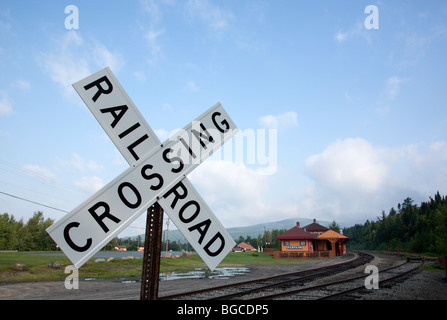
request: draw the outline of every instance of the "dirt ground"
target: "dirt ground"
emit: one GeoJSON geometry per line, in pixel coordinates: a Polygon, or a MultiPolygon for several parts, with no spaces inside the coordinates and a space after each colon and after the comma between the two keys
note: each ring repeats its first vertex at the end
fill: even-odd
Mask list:
{"type": "MultiPolygon", "coordinates": [[[[79,280],[79,289],[66,289],[63,281],[53,281],[10,283],[0,283],[0,300],[139,300],[141,282],[117,280],[79,280]]],[[[338,263],[353,256],[343,256],[328,260],[315,260],[296,265],[276,265],[260,264],[246,265],[251,269],[249,273],[235,276],[225,279],[181,279],[165,281],[160,281],[159,290],[159,296],[185,292],[195,289],[206,288],[236,282],[264,277],[282,273],[291,272],[338,263]]],[[[365,295],[365,299],[373,299],[377,300],[390,299],[447,299],[447,283],[441,280],[441,273],[423,271],[391,288],[385,288],[378,290],[372,294],[365,295]],[[431,294],[426,294],[429,289],[431,294]]]]}
{"type": "MultiPolygon", "coordinates": [[[[81,279],[79,282],[79,288],[67,290],[63,281],[47,281],[31,282],[9,283],[0,283],[0,300],[112,300],[138,300],[140,297],[140,289],[141,285],[140,281],[106,280],[85,280],[81,279]]],[[[343,256],[328,260],[324,259],[320,260],[309,260],[297,265],[279,265],[261,264],[245,265],[250,269],[249,273],[233,276],[226,279],[181,279],[164,281],[160,281],[159,288],[159,297],[167,295],[216,286],[242,281],[265,277],[278,274],[313,268],[317,266],[323,266],[338,263],[354,257],[352,256],[343,256]]]]}

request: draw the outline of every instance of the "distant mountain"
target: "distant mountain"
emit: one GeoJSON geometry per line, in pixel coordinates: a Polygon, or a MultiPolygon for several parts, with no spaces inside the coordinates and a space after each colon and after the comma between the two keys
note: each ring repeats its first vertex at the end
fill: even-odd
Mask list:
{"type": "MultiPolygon", "coordinates": [[[[288,230],[295,226],[297,221],[299,221],[301,228],[313,222],[313,219],[299,218],[292,218],[279,221],[273,222],[262,223],[254,225],[243,227],[234,227],[226,229],[229,233],[233,239],[237,239],[241,236],[245,239],[248,235],[252,238],[257,238],[259,234],[264,235],[264,230],[270,231],[274,229],[283,229],[288,230]]],[[[168,235],[169,241],[174,241],[183,243],[187,242],[179,230],[169,230],[168,235]]],[[[316,220],[318,221],[316,222],[326,227],[332,222],[316,220]]],[[[166,230],[163,230],[163,240],[165,240],[166,234],[166,230]]],[[[144,233],[140,238],[144,239],[144,233]]]]}
{"type": "MultiPolygon", "coordinates": [[[[228,233],[229,232],[233,239],[237,239],[241,236],[245,238],[246,236],[250,236],[252,238],[257,238],[259,234],[264,235],[264,230],[270,231],[274,229],[279,229],[277,230],[283,229],[288,230],[295,226],[297,221],[300,221],[300,226],[304,226],[309,224],[314,221],[311,219],[299,218],[298,220],[295,218],[288,219],[274,222],[263,223],[250,226],[243,227],[239,227],[227,228],[228,233]]],[[[329,223],[325,224],[325,222],[318,222],[326,227],[329,223]]]]}

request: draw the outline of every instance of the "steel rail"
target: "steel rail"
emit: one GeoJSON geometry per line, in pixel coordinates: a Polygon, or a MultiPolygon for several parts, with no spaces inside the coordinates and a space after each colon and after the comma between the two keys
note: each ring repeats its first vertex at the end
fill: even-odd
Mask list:
{"type": "MultiPolygon", "coordinates": [[[[340,292],[329,295],[319,298],[315,299],[318,300],[322,300],[331,299],[340,296],[346,295],[346,294],[362,290],[366,289],[365,288],[364,284],[363,286],[358,286],[354,288],[347,289],[340,292]]],[[[408,274],[414,271],[424,264],[422,261],[419,265],[414,268],[411,269],[398,274],[385,279],[380,280],[380,283],[384,283],[395,280],[408,274]]],[[[380,272],[385,272],[389,270],[387,270],[383,270],[380,272]]],[[[410,262],[405,262],[407,263],[401,264],[403,265],[408,263],[410,262]]]]}
{"type": "Polygon", "coordinates": [[[248,285],[270,281],[274,281],[281,278],[288,278],[288,279],[275,282],[271,284],[261,285],[255,288],[243,289],[233,293],[221,295],[214,297],[209,297],[210,300],[219,299],[227,299],[236,296],[245,294],[249,292],[258,291],[264,288],[272,287],[291,282],[292,281],[302,281],[328,273],[340,271],[340,268],[346,267],[346,270],[368,262],[374,257],[370,253],[359,252],[355,258],[347,261],[327,266],[310,269],[294,272],[281,274],[269,277],[266,277],[229,284],[207,288],[181,293],[163,296],[159,297],[160,300],[176,299],[206,293],[216,292],[230,288],[240,287],[248,285]]]}
{"type": "MultiPolygon", "coordinates": [[[[322,288],[326,288],[330,286],[348,282],[357,280],[362,278],[366,278],[369,274],[361,274],[363,275],[353,277],[346,279],[334,281],[312,286],[297,289],[289,290],[282,292],[265,295],[261,297],[256,297],[247,300],[267,300],[280,297],[282,296],[286,296],[313,290],[321,289],[322,288]]],[[[318,297],[313,300],[321,300],[328,299],[334,297],[363,289],[365,289],[364,285],[348,289],[343,291],[322,297],[318,297]]],[[[416,267],[410,270],[404,272],[397,275],[380,281],[381,283],[386,282],[391,280],[402,276],[414,271],[424,263],[422,262],[416,267]]],[[[381,273],[396,269],[405,265],[410,262],[405,262],[399,265],[387,268],[380,271],[381,273]]]]}

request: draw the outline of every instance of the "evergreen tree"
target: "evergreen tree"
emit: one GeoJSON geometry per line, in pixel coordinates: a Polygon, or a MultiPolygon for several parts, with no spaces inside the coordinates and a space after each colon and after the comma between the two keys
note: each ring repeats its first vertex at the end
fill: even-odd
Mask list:
{"type": "Polygon", "coordinates": [[[383,210],[381,215],[376,222],[371,222],[367,220],[364,225],[356,225],[352,227],[344,229],[344,234],[350,238],[349,246],[353,249],[361,249],[384,250],[388,248],[394,252],[398,246],[400,251],[410,251],[416,253],[431,253],[439,255],[447,255],[447,198],[440,195],[438,191],[434,197],[434,200],[431,196],[429,201],[423,203],[418,207],[411,198],[407,197],[402,204],[398,203],[397,210],[391,208],[387,216],[383,210]]]}

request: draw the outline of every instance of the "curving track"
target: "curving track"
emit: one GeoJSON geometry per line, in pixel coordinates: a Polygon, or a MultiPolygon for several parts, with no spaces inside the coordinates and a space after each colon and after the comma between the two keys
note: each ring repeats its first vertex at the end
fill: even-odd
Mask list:
{"type": "MultiPolygon", "coordinates": [[[[305,300],[345,299],[355,299],[359,297],[358,295],[353,295],[354,292],[367,292],[368,290],[365,286],[365,280],[370,274],[363,273],[358,275],[351,275],[344,279],[340,280],[330,281],[324,280],[324,282],[320,284],[304,286],[304,287],[281,291],[273,292],[267,295],[260,297],[254,297],[251,299],[282,299],[305,300]]],[[[384,269],[379,269],[379,286],[389,282],[396,281],[403,277],[416,270],[423,262],[415,263],[404,262],[404,263],[384,269]]]]}
{"type": "Polygon", "coordinates": [[[373,260],[374,256],[363,252],[359,252],[356,259],[334,265],[312,269],[308,270],[285,274],[248,281],[241,282],[234,284],[222,286],[179,294],[160,297],[159,299],[205,300],[218,299],[236,299],[240,300],[247,299],[263,299],[270,295],[272,290],[284,292],[321,278],[336,275],[351,269],[360,267],[373,260]]]}

